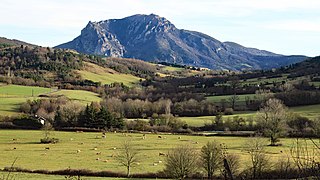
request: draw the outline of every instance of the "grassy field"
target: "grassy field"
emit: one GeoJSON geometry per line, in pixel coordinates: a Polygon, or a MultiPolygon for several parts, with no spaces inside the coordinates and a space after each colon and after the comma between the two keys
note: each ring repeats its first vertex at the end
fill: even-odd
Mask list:
{"type": "Polygon", "coordinates": [[[2,85],[4,86],[0,86],[0,97],[30,97],[34,96],[35,97],[41,94],[43,94],[48,93],[52,91],[52,89],[48,88],[39,87],[31,86],[11,85],[2,85]]]}
{"type": "MultiPolygon", "coordinates": [[[[179,119],[186,122],[189,126],[200,127],[205,125],[206,124],[210,124],[213,122],[211,121],[215,119],[215,116],[202,116],[198,117],[179,117],[179,119]]],[[[254,118],[255,116],[255,112],[239,112],[233,115],[225,115],[223,116],[223,120],[226,121],[229,119],[231,119],[236,116],[243,117],[243,118],[247,118],[251,117],[254,118]]]]}
{"type": "MultiPolygon", "coordinates": [[[[49,175],[33,173],[29,173],[13,172],[12,174],[11,172],[9,178],[23,180],[25,179],[32,180],[59,180],[66,179],[65,176],[59,175],[49,175]]],[[[81,180],[98,180],[102,179],[111,180],[117,179],[115,180],[129,180],[126,178],[118,178],[100,177],[91,177],[81,176],[81,180]]],[[[9,172],[1,172],[0,170],[0,179],[4,179],[7,177],[8,173],[9,172]]],[[[143,179],[146,180],[148,179],[143,179]]]]}
{"type": "MultiPolygon", "coordinates": [[[[305,117],[312,119],[320,118],[320,104],[316,105],[302,106],[289,108],[290,111],[305,117]]],[[[189,126],[200,127],[205,125],[206,124],[210,124],[215,118],[215,116],[201,116],[199,117],[179,117],[181,120],[186,122],[189,126]]],[[[231,119],[236,116],[238,116],[244,118],[253,118],[253,120],[256,116],[256,111],[243,111],[245,112],[238,111],[240,112],[235,111],[235,114],[231,115],[224,115],[223,118],[224,121],[231,119]]]]}
{"type": "MultiPolygon", "coordinates": [[[[226,96],[210,96],[206,97],[207,100],[213,102],[219,103],[223,99],[227,101],[228,101],[228,99],[232,96],[228,95],[224,95],[226,96]]],[[[237,102],[245,102],[245,99],[247,96],[251,98],[252,99],[257,95],[255,94],[245,94],[243,95],[238,95],[239,99],[237,102]]]]}
{"type": "Polygon", "coordinates": [[[301,115],[302,116],[304,116],[312,119],[319,118],[320,118],[320,104],[316,105],[312,105],[304,106],[294,107],[290,108],[292,111],[297,113],[301,115]]]}
{"type": "Polygon", "coordinates": [[[78,101],[81,103],[86,105],[87,104],[93,102],[97,102],[101,101],[101,99],[98,95],[98,94],[92,92],[81,90],[60,90],[58,91],[50,94],[55,95],[63,95],[67,97],[71,100],[78,101]]]}
{"type": "Polygon", "coordinates": [[[100,101],[101,99],[98,95],[98,94],[92,92],[80,90],[61,90],[57,91],[53,89],[49,88],[38,87],[32,86],[8,85],[3,85],[1,86],[0,87],[0,114],[8,116],[17,115],[19,114],[19,109],[20,105],[28,100],[35,100],[40,98],[41,97],[37,97],[42,94],[59,95],[64,95],[70,99],[73,100],[78,101],[84,105],[89,103],[93,101],[100,101]]]}
{"type": "Polygon", "coordinates": [[[103,84],[110,84],[116,82],[122,83],[127,86],[131,87],[138,83],[140,83],[139,82],[141,78],[128,74],[119,73],[113,70],[108,68],[104,68],[100,66],[90,63],[85,63],[85,69],[76,72],[79,73],[83,79],[87,79],[96,82],[100,82],[103,84]]]}
{"type": "Polygon", "coordinates": [[[175,67],[169,66],[165,66],[164,65],[163,70],[171,72],[180,71],[184,70],[184,68],[175,67]]]}
{"type": "MultiPolygon", "coordinates": [[[[87,133],[65,132],[54,132],[52,136],[60,139],[60,143],[47,145],[43,144],[39,144],[39,140],[44,134],[40,131],[6,130],[0,130],[0,151],[4,153],[0,153],[0,168],[9,166],[17,157],[16,166],[31,169],[41,169],[54,170],[70,168],[75,169],[88,169],[97,171],[106,170],[110,170],[120,172],[124,172],[125,168],[120,166],[114,157],[120,152],[122,142],[129,139],[135,146],[135,148],[139,150],[140,164],[133,168],[133,173],[154,172],[164,169],[163,161],[166,159],[162,156],[159,156],[159,152],[167,153],[169,149],[178,145],[188,144],[199,151],[206,142],[215,140],[226,145],[229,153],[240,155],[242,167],[249,161],[247,153],[243,151],[244,144],[251,139],[242,137],[212,137],[198,136],[176,135],[163,135],[160,140],[157,134],[147,134],[147,139],[142,139],[142,134],[129,134],[125,135],[121,133],[107,133],[107,138],[101,138],[102,133],[87,133]],[[51,149],[45,150],[46,146],[51,149]],[[77,150],[82,150],[78,154],[77,150]],[[15,142],[11,139],[17,139],[15,142]]],[[[275,147],[266,146],[266,153],[274,162],[280,157],[288,153],[294,139],[282,139],[283,146],[275,147]]],[[[265,144],[268,144],[267,139],[265,144]]]]}

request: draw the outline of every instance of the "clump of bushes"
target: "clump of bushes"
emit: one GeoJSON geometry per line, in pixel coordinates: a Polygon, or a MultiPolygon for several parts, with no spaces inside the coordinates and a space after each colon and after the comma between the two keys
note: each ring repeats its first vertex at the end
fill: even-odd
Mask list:
{"type": "Polygon", "coordinates": [[[40,139],[40,142],[43,144],[54,144],[59,142],[59,139],[57,138],[51,138],[48,137],[40,139]]]}

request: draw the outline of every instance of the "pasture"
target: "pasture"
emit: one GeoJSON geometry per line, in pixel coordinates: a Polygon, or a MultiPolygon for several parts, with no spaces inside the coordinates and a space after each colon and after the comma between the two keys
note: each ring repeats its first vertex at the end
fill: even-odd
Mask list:
{"type": "Polygon", "coordinates": [[[5,116],[18,115],[19,113],[19,109],[20,105],[28,100],[34,100],[42,98],[38,95],[45,94],[49,96],[53,96],[52,98],[57,95],[63,95],[72,100],[77,101],[85,105],[93,101],[100,101],[101,99],[97,94],[92,92],[80,90],[59,90],[48,88],[39,87],[33,86],[9,85],[2,85],[0,88],[0,114],[5,116]]]}
{"type": "MultiPolygon", "coordinates": [[[[225,144],[228,152],[239,155],[243,169],[249,160],[248,155],[243,148],[245,143],[251,139],[244,137],[211,137],[199,136],[177,135],[161,134],[159,139],[158,134],[146,134],[146,139],[142,139],[142,134],[127,133],[129,134],[117,133],[107,133],[106,138],[102,138],[102,133],[57,132],[52,132],[51,137],[59,138],[60,142],[56,144],[40,144],[39,139],[44,136],[42,131],[8,130],[0,130],[0,151],[4,153],[0,153],[0,168],[9,167],[16,157],[17,159],[15,166],[34,170],[39,169],[55,170],[71,168],[72,169],[87,169],[95,171],[109,170],[119,172],[124,172],[125,168],[119,165],[115,157],[120,153],[121,145],[124,141],[131,141],[139,152],[139,164],[133,169],[132,173],[137,173],[156,172],[163,169],[165,157],[158,154],[161,153],[167,153],[169,149],[178,145],[187,144],[193,147],[199,151],[203,145],[209,141],[216,141],[225,144]]],[[[275,147],[271,147],[267,146],[267,139],[265,139],[266,149],[266,153],[274,162],[284,155],[288,155],[294,139],[280,139],[283,146],[275,147]]]]}
{"type": "MultiPolygon", "coordinates": [[[[9,177],[13,179],[24,179],[41,180],[59,180],[66,179],[66,177],[61,175],[51,175],[32,173],[12,172],[13,173],[10,173],[9,177]]],[[[81,176],[81,179],[84,180],[98,180],[102,179],[111,180],[115,179],[118,180],[127,180],[127,178],[122,178],[96,177],[91,177],[81,176]]],[[[7,177],[8,173],[9,172],[1,172],[0,170],[0,178],[4,179],[7,177]]],[[[144,180],[146,180],[145,178],[144,180]]]]}
{"type": "Polygon", "coordinates": [[[85,63],[85,67],[83,70],[77,71],[76,72],[84,79],[90,80],[94,82],[101,82],[101,84],[107,84],[116,83],[114,82],[122,83],[127,86],[131,87],[139,83],[139,82],[141,78],[134,76],[130,74],[119,73],[119,72],[112,70],[114,69],[104,68],[103,67],[90,63],[85,63]]]}

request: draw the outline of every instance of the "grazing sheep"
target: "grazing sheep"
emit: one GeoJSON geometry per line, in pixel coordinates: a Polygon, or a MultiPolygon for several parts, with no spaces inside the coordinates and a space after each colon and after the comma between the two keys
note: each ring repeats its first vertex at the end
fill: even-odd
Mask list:
{"type": "Polygon", "coordinates": [[[96,147],[92,149],[96,151],[98,149],[96,147]]]}
{"type": "Polygon", "coordinates": [[[14,147],[13,150],[16,150],[18,148],[14,147]]]}
{"type": "Polygon", "coordinates": [[[166,156],[166,154],[161,152],[159,152],[159,156],[166,156]]]}
{"type": "Polygon", "coordinates": [[[180,135],[178,138],[179,139],[181,139],[180,135]]]}
{"type": "Polygon", "coordinates": [[[70,138],[71,141],[73,141],[73,138],[70,138]]]}
{"type": "Polygon", "coordinates": [[[114,131],[115,135],[117,132],[118,131],[114,131]]]}
{"type": "Polygon", "coordinates": [[[162,163],[162,161],[158,161],[158,163],[162,163]]]}
{"type": "Polygon", "coordinates": [[[158,138],[161,139],[163,137],[159,135],[158,138]]]}
{"type": "Polygon", "coordinates": [[[50,147],[45,147],[45,150],[50,150],[50,147]]]}
{"type": "Polygon", "coordinates": [[[102,138],[106,138],[106,135],[102,135],[102,138]]]}
{"type": "Polygon", "coordinates": [[[111,149],[115,150],[118,148],[114,147],[111,149]]]}
{"type": "Polygon", "coordinates": [[[97,152],[96,155],[101,155],[101,152],[97,152]]]}
{"type": "Polygon", "coordinates": [[[101,158],[96,158],[97,161],[101,160],[99,159],[101,158]]]}
{"type": "Polygon", "coordinates": [[[82,150],[77,150],[77,153],[80,153],[81,151],[82,150]]]}
{"type": "Polygon", "coordinates": [[[153,163],[153,166],[157,166],[158,164],[157,163],[153,163]]]}

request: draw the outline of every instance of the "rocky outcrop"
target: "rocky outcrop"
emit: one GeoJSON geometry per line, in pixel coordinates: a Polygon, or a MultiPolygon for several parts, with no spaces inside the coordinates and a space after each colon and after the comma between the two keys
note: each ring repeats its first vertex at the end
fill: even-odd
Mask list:
{"type": "Polygon", "coordinates": [[[57,46],[57,48],[64,48],[73,49],[82,53],[102,55],[116,57],[134,58],[149,61],[153,61],[173,63],[201,67],[205,67],[213,69],[227,69],[231,70],[254,69],[264,69],[277,67],[294,63],[304,60],[306,56],[285,56],[265,51],[252,48],[248,48],[232,42],[221,42],[209,36],[202,33],[192,31],[177,29],[171,22],[164,18],[153,14],[148,15],[136,15],[120,19],[114,19],[97,22],[89,22],[87,26],[81,31],[81,35],[69,42],[57,46]]]}

